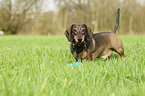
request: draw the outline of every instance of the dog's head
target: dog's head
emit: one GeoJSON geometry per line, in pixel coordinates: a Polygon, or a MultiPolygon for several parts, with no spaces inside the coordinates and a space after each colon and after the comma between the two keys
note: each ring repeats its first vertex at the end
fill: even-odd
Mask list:
{"type": "Polygon", "coordinates": [[[72,24],[65,32],[65,34],[69,42],[74,42],[76,44],[80,45],[84,43],[84,41],[88,40],[92,40],[92,35],[93,33],[89,27],[85,24],[72,24]]]}

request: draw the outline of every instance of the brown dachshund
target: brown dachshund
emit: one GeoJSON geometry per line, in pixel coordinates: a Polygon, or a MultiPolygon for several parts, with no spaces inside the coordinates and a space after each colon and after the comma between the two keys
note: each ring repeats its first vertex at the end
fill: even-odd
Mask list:
{"type": "Polygon", "coordinates": [[[93,34],[92,30],[85,24],[72,24],[65,32],[65,34],[69,42],[71,42],[70,48],[71,50],[71,52],[76,60],[77,62],[79,58],[80,59],[81,59],[82,62],[82,59],[91,60],[95,58],[102,58],[104,60],[108,58],[108,57],[112,52],[113,51],[117,52],[120,56],[125,57],[124,52],[124,50],[121,39],[117,36],[116,31],[119,25],[119,19],[120,9],[118,9],[117,15],[116,24],[112,32],[104,32],[93,34]]]}

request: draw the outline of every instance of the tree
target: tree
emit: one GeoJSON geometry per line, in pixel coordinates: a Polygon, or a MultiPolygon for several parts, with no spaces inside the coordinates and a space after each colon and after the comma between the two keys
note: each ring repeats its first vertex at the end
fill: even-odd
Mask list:
{"type": "Polygon", "coordinates": [[[0,22],[1,30],[5,32],[7,34],[17,34],[21,28],[25,24],[31,19],[31,15],[38,7],[36,6],[38,6],[40,2],[43,2],[40,0],[1,0],[0,3],[0,22]]]}

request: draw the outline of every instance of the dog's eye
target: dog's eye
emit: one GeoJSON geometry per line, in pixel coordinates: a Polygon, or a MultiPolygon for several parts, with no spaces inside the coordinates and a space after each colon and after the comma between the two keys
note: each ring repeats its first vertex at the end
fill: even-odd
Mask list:
{"type": "Polygon", "coordinates": [[[73,32],[75,36],[76,34],[77,36],[77,32],[73,32]]]}
{"type": "Polygon", "coordinates": [[[77,30],[75,28],[73,33],[75,34],[73,35],[77,35],[77,30]]]}
{"type": "Polygon", "coordinates": [[[76,28],[75,30],[74,28],[74,32],[77,32],[76,28]]]}
{"type": "Polygon", "coordinates": [[[82,34],[84,35],[85,33],[83,30],[82,34]]]}

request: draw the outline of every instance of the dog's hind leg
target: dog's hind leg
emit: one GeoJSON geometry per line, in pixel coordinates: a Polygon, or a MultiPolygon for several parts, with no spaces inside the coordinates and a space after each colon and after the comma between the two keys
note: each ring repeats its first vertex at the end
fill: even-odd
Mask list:
{"type": "Polygon", "coordinates": [[[112,50],[119,54],[121,57],[125,57],[124,50],[124,48],[122,47],[118,47],[120,48],[112,48],[112,50]]]}
{"type": "Polygon", "coordinates": [[[115,51],[122,57],[125,57],[124,50],[123,48],[119,48],[115,51]]]}

